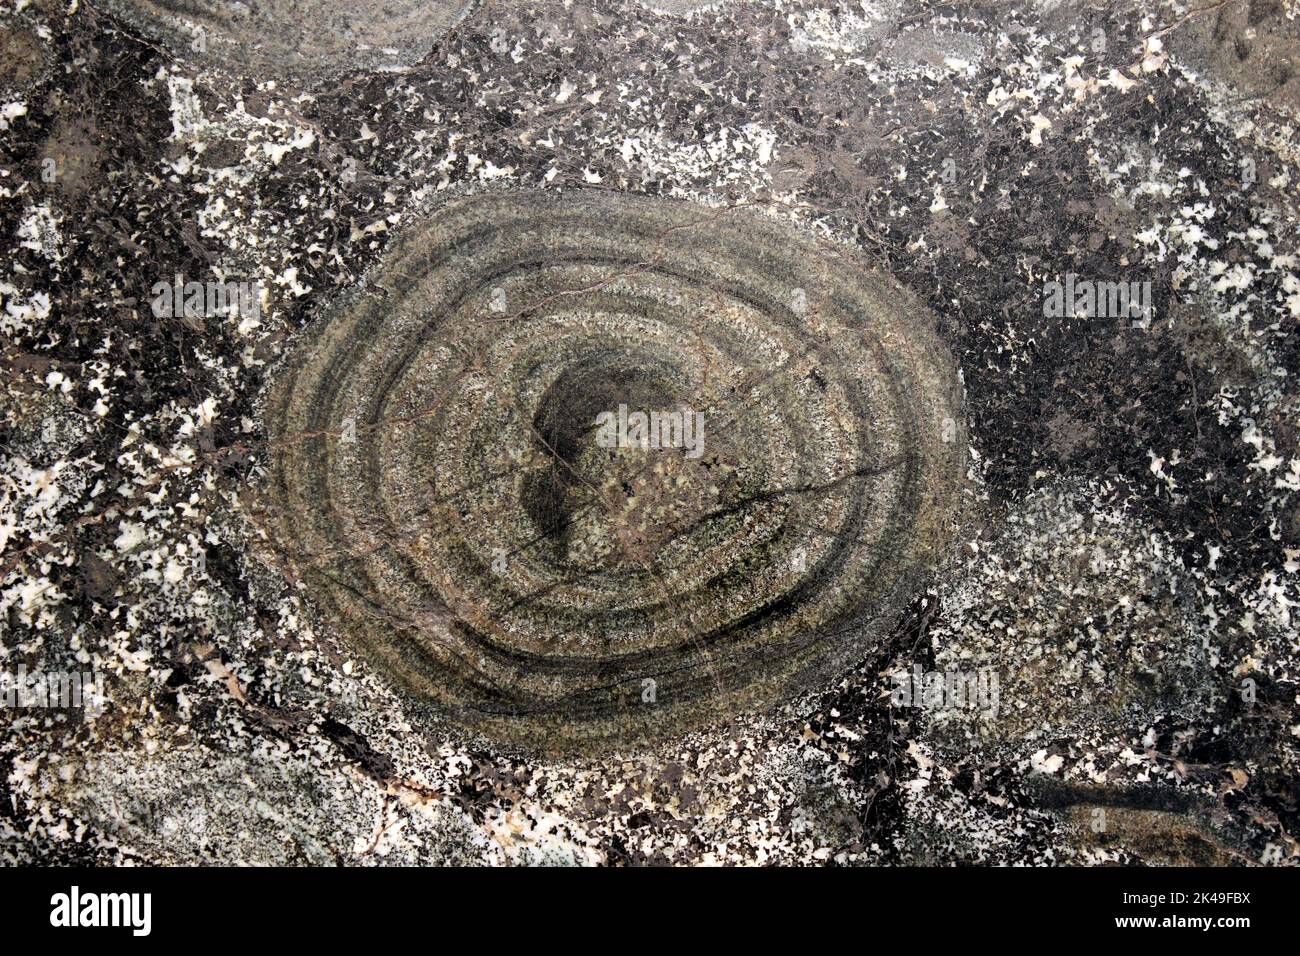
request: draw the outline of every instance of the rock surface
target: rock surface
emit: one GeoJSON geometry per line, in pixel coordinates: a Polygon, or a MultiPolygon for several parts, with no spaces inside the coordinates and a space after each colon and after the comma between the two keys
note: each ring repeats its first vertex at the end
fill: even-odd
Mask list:
{"type": "MultiPolygon", "coordinates": [[[[94,675],[83,707],[6,707],[0,745],[0,853],[8,862],[85,863],[1242,863],[1295,863],[1300,587],[1300,374],[1295,3],[959,3],[737,0],[707,5],[492,0],[384,49],[363,15],[346,45],[329,31],[186,48],[115,3],[34,1],[0,7],[0,214],[12,251],[0,269],[0,640],[6,673],[94,675]],[[595,193],[756,218],[800,253],[757,271],[778,278],[842,256],[908,290],[895,318],[955,366],[940,389],[898,395],[895,408],[953,405],[953,428],[917,433],[918,414],[881,413],[922,455],[958,454],[962,481],[918,519],[934,530],[935,554],[870,623],[870,640],[827,673],[627,746],[546,755],[432,707],[372,654],[383,634],[349,634],[315,582],[269,519],[267,490],[285,467],[273,396],[332,318],[384,297],[427,226],[461,208],[510,208],[526,195],[561,203],[595,193]],[[1054,314],[1047,289],[1068,282],[1149,283],[1145,310],[1054,314]],[[177,278],[256,290],[189,313],[159,300],[177,278]],[[279,41],[331,62],[299,68],[276,52],[279,41]]],[[[740,402],[745,461],[781,461],[783,427],[836,420],[817,380],[781,378],[793,397],[771,408],[740,402]]],[[[475,464],[440,452],[419,467],[399,457],[454,435],[410,428],[380,470],[405,476],[390,503],[417,509],[413,482],[470,475],[475,464]]],[[[671,545],[592,523],[566,540],[563,561],[607,569],[609,541],[649,559],[671,545]]],[[[481,500],[472,525],[437,527],[484,546],[520,531],[507,496],[481,500]]],[[[518,332],[462,337],[408,370],[413,385],[432,383],[457,349],[480,351],[487,369],[518,332]]],[[[822,378],[828,389],[879,386],[844,350],[822,378]]],[[[805,288],[807,335],[824,337],[816,282],[805,288]]],[[[628,261],[583,267],[612,295],[628,261]]],[[[708,314],[698,283],[676,323],[708,314]]],[[[692,496],[645,495],[662,518],[692,496]]],[[[838,599],[876,604],[850,574],[838,599]]],[[[310,407],[334,429],[346,414],[340,403],[310,407]]],[[[687,603],[685,614],[723,615],[722,602],[687,603]]],[[[706,250],[669,246],[701,269],[706,250]]],[[[501,446],[548,460],[522,439],[501,446]]],[[[752,368],[780,357],[754,345],[752,368]]],[[[926,467],[918,489],[948,480],[926,467]]],[[[619,241],[615,212],[600,240],[619,241]]]]}

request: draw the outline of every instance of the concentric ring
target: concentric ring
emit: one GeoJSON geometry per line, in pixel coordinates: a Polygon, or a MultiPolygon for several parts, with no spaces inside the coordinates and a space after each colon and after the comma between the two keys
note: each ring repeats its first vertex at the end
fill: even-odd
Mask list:
{"type": "Polygon", "coordinates": [[[271,388],[266,411],[272,450],[267,528],[328,619],[409,692],[468,727],[508,743],[546,749],[631,744],[803,691],[871,653],[948,537],[965,461],[954,367],[924,310],[896,284],[842,253],[750,212],[595,191],[498,194],[457,200],[392,248],[373,285],[325,314],[271,388]],[[680,416],[657,448],[598,427],[639,413],[680,416]]]}

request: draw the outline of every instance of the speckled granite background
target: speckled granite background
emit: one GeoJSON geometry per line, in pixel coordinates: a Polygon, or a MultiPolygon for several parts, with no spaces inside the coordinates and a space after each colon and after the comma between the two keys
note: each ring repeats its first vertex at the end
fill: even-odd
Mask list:
{"type": "Polygon", "coordinates": [[[1066,3],[480,1],[415,62],[270,79],[250,60],[199,53],[120,21],[102,4],[18,1],[0,8],[0,218],[12,250],[0,267],[0,624],[5,670],[96,672],[107,698],[101,712],[6,708],[0,715],[0,855],[20,863],[770,863],[1287,864],[1296,861],[1300,438],[1300,284],[1296,216],[1300,103],[1300,9],[1292,0],[1078,5],[1066,3]],[[260,396],[300,329],[379,266],[391,239],[452,198],[481,192],[582,187],[750,207],[872,261],[924,301],[961,370],[969,466],[960,536],[876,658],[812,695],[638,752],[558,759],[508,752],[425,719],[319,617],[310,595],[259,558],[246,508],[268,465],[260,396]],[[998,715],[890,706],[891,675],[914,667],[988,669],[1000,679],[998,715]],[[1043,283],[1068,276],[1152,283],[1151,321],[1043,317],[1043,283]],[[258,316],[155,319],[148,290],[174,275],[259,282],[266,292],[258,316]]]}

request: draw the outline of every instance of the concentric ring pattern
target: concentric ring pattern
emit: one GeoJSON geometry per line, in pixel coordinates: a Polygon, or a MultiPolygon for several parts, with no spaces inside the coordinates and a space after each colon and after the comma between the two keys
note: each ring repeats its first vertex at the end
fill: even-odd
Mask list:
{"type": "Polygon", "coordinates": [[[273,450],[267,495],[271,537],[329,620],[409,692],[465,726],[507,743],[550,750],[628,744],[687,728],[808,689],[871,653],[947,540],[965,464],[954,368],[923,309],[898,286],[848,255],[749,212],[596,191],[489,195],[455,201],[394,247],[371,285],[325,314],[269,391],[266,413],[273,450]],[[639,413],[678,416],[658,444],[616,432],[639,413]]]}

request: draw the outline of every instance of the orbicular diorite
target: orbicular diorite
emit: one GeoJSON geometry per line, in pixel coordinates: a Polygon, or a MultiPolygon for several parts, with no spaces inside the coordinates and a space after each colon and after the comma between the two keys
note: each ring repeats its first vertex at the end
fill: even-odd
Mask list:
{"type": "Polygon", "coordinates": [[[258,75],[313,75],[364,69],[398,69],[413,65],[427,54],[436,40],[462,18],[474,0],[241,0],[109,0],[109,5],[129,23],[166,44],[177,55],[217,64],[236,73],[247,72],[258,75]]]}
{"type": "Polygon", "coordinates": [[[552,750],[629,744],[708,723],[812,689],[871,653],[895,622],[949,536],[966,456],[955,373],[925,311],[895,283],[853,257],[751,212],[594,191],[494,195],[457,200],[392,247],[372,283],[322,316],[272,385],[265,410],[272,448],[266,506],[271,541],[328,621],[406,690],[462,725],[506,743],[552,750]],[[637,412],[673,411],[703,425],[676,448],[604,441],[597,423],[637,412]]]}

